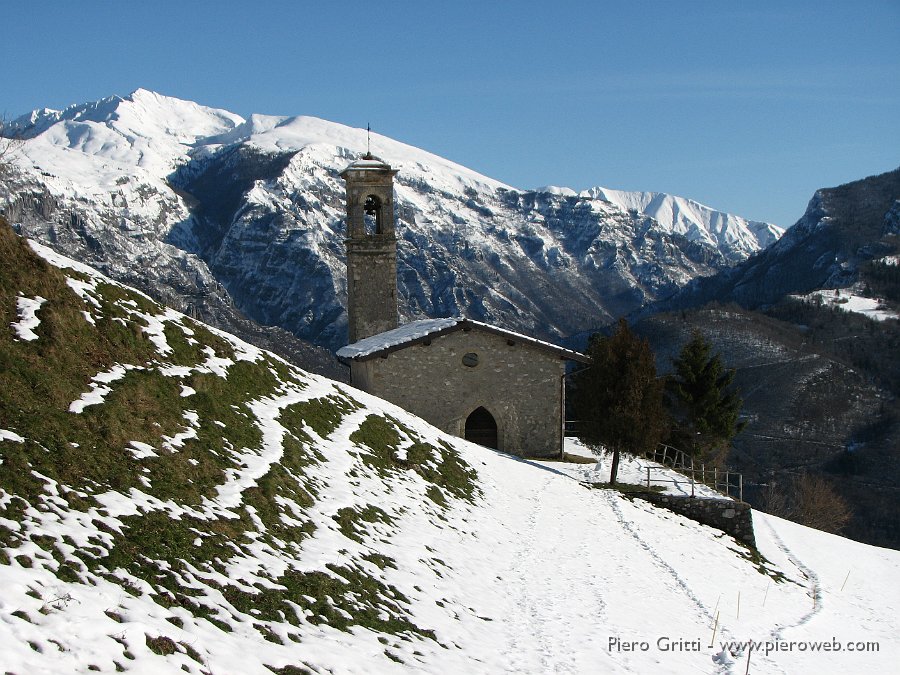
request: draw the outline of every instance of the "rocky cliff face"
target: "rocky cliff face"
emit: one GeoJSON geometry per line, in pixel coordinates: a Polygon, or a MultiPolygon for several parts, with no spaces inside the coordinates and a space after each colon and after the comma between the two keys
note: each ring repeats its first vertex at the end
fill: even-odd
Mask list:
{"type": "MultiPolygon", "coordinates": [[[[26,139],[16,161],[16,171],[0,185],[3,212],[25,233],[88,262],[112,276],[139,287],[179,309],[222,324],[238,312],[263,325],[279,326],[300,337],[333,350],[346,340],[343,226],[344,186],[337,173],[366,149],[366,132],[312,118],[252,117],[245,121],[237,115],[140,90],[125,99],[117,97],[60,111],[41,111],[16,121],[9,130],[26,139]]],[[[461,314],[553,340],[591,328],[677,290],[694,278],[714,274],[767,244],[779,232],[737,219],[699,222],[687,227],[675,217],[665,223],[633,206],[616,204],[599,189],[578,194],[562,189],[520,191],[426,152],[383,137],[372,136],[373,150],[397,168],[396,203],[399,234],[398,277],[402,320],[461,314]]]]}
{"type": "Polygon", "coordinates": [[[774,303],[789,294],[805,294],[818,289],[847,288],[860,280],[860,271],[867,262],[882,259],[897,249],[898,217],[900,210],[900,168],[893,171],[832,188],[819,189],[813,196],[804,215],[784,236],[771,246],[713,279],[697,279],[670,301],[661,305],[663,309],[693,307],[714,300],[725,301],[732,300],[751,308],[774,303]]]}

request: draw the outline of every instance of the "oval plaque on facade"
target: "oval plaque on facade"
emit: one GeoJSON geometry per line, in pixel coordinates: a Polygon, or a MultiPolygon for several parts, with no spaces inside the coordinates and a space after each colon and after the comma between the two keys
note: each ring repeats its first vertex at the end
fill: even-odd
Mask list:
{"type": "Polygon", "coordinates": [[[479,356],[475,353],[471,352],[465,354],[462,359],[462,364],[468,367],[473,367],[477,366],[479,362],[479,356]]]}

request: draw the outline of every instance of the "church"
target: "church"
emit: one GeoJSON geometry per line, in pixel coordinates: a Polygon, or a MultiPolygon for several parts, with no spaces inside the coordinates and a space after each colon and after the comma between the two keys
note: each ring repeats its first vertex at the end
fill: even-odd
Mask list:
{"type": "Polygon", "coordinates": [[[346,241],[349,343],[336,354],[350,365],[353,386],[397,404],[450,434],[518,456],[539,457],[562,456],[564,429],[565,374],[568,362],[590,363],[588,358],[580,353],[488,324],[459,317],[428,319],[398,325],[397,274],[397,241],[394,218],[393,180],[397,170],[369,152],[339,174],[346,182],[347,235],[346,241]]]}

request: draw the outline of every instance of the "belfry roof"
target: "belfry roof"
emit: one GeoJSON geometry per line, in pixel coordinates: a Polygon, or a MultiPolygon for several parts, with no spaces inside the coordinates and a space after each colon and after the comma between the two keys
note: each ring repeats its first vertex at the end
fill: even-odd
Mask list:
{"type": "Polygon", "coordinates": [[[346,172],[352,170],[370,170],[393,171],[392,166],[380,158],[375,156],[367,152],[364,156],[354,161],[339,173],[343,177],[346,172]]]}

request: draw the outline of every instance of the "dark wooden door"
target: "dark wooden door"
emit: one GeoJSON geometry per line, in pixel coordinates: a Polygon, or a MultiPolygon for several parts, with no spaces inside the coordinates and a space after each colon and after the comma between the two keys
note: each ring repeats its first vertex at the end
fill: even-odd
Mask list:
{"type": "Polygon", "coordinates": [[[496,422],[493,416],[483,407],[479,407],[468,416],[465,426],[465,439],[478,444],[491,448],[498,449],[498,430],[496,422]]]}

